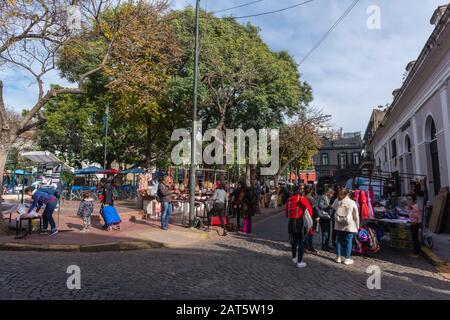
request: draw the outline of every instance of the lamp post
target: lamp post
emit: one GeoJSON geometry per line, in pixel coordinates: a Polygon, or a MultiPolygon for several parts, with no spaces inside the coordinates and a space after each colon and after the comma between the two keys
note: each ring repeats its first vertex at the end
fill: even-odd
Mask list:
{"type": "Polygon", "coordinates": [[[192,121],[191,144],[190,174],[190,194],[189,217],[189,223],[190,227],[194,227],[195,211],[195,189],[196,167],[195,159],[196,149],[196,138],[197,130],[196,126],[197,114],[197,106],[198,84],[198,71],[199,49],[199,27],[200,5],[200,0],[196,0],[195,27],[195,43],[194,66],[194,79],[193,100],[192,121]]]}

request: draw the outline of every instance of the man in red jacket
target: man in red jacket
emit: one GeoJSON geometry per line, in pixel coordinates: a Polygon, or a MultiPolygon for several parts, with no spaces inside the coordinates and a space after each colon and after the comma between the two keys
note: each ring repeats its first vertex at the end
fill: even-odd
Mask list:
{"type": "Polygon", "coordinates": [[[307,198],[300,194],[299,188],[295,188],[294,193],[288,200],[285,207],[285,214],[289,221],[288,228],[289,236],[292,242],[292,261],[298,268],[302,268],[306,267],[306,263],[303,262],[304,246],[303,215],[306,209],[312,217],[312,208],[307,198]]]}

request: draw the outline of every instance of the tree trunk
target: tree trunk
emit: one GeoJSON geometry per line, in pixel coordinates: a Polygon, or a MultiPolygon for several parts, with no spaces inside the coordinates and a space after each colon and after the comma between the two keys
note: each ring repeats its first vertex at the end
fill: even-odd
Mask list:
{"type": "Polygon", "coordinates": [[[147,118],[147,140],[146,157],[145,166],[151,173],[153,165],[152,160],[152,119],[151,115],[148,115],[147,118]]]}
{"type": "Polygon", "coordinates": [[[5,169],[7,158],[8,154],[9,146],[6,146],[0,145],[0,201],[2,200],[3,190],[3,177],[5,169]]]}
{"type": "MultiPolygon", "coordinates": [[[[0,205],[2,201],[3,189],[3,177],[9,150],[10,150],[11,145],[8,141],[8,143],[4,143],[4,140],[5,136],[1,136],[0,137],[0,142],[1,140],[0,149],[0,205]]],[[[3,216],[0,211],[0,235],[6,235],[10,234],[10,232],[8,226],[6,222],[8,220],[4,219],[3,220],[3,216]]],[[[0,132],[4,135],[5,131],[2,132],[0,128],[0,132]]],[[[9,132],[6,133],[9,134],[9,132]]]]}
{"type": "Polygon", "coordinates": [[[250,164],[250,179],[252,184],[254,180],[257,179],[257,168],[256,164],[250,164]]]}

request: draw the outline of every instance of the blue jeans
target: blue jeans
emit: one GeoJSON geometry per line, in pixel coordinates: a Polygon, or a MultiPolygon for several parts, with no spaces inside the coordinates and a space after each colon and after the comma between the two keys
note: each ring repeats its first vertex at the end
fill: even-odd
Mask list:
{"type": "Polygon", "coordinates": [[[170,221],[170,217],[172,213],[172,204],[169,202],[162,202],[161,224],[161,227],[164,229],[168,229],[169,221],[170,221]]]}
{"type": "Polygon", "coordinates": [[[338,257],[342,257],[342,251],[343,241],[347,242],[346,243],[345,248],[345,258],[348,259],[350,258],[352,250],[352,245],[353,233],[342,231],[336,231],[336,241],[337,239],[336,246],[336,253],[338,257]]]}
{"type": "Polygon", "coordinates": [[[54,201],[46,205],[42,216],[43,218],[43,229],[46,230],[47,230],[48,226],[48,224],[50,224],[51,230],[52,232],[56,230],[56,224],[53,218],[53,213],[56,208],[57,204],[57,200],[54,200],[54,201]]]}
{"type": "Polygon", "coordinates": [[[306,248],[306,249],[310,250],[313,249],[313,235],[312,237],[309,233],[309,231],[304,240],[304,244],[306,248]]]}

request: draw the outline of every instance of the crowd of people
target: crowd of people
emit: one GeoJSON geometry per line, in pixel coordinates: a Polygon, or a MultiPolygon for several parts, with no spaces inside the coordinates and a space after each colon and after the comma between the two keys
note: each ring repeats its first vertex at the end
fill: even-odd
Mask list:
{"type": "MultiPolygon", "coordinates": [[[[307,185],[299,184],[290,190],[285,187],[280,188],[280,195],[285,207],[285,213],[288,220],[288,230],[292,251],[292,260],[300,269],[307,266],[303,259],[304,253],[318,253],[313,244],[314,233],[320,230],[321,250],[336,253],[336,262],[351,266],[354,262],[351,258],[354,241],[353,240],[361,228],[363,220],[358,206],[354,198],[355,193],[340,186],[326,190],[318,188],[317,193],[314,187],[307,185]]],[[[419,231],[422,217],[417,202],[416,194],[411,194],[407,196],[411,228],[411,232],[414,249],[413,257],[418,257],[420,250],[419,231]]]]}

